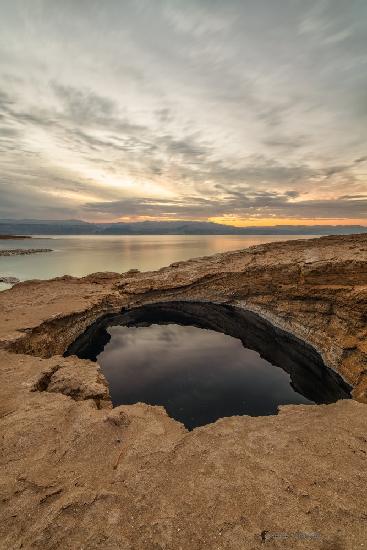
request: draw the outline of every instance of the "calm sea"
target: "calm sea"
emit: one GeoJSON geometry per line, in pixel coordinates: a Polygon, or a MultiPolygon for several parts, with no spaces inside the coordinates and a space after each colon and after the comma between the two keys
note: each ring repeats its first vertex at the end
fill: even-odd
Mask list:
{"type": "MultiPolygon", "coordinates": [[[[274,235],[264,236],[240,236],[234,235],[218,236],[214,235],[206,236],[159,235],[145,236],[73,236],[56,236],[50,235],[23,240],[8,240],[0,241],[0,249],[19,248],[52,248],[52,252],[10,257],[0,257],[0,276],[14,276],[21,280],[36,279],[47,279],[67,274],[80,277],[94,272],[103,271],[124,272],[132,268],[144,271],[155,270],[176,261],[232,250],[236,250],[263,243],[311,237],[303,235],[281,236],[274,235]]],[[[0,283],[0,291],[10,286],[0,283]]]]}

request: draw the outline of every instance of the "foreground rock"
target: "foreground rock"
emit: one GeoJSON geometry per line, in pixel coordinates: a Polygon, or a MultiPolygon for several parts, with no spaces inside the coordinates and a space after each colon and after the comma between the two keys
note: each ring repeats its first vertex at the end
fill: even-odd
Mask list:
{"type": "Polygon", "coordinates": [[[367,325],[367,234],[263,245],[242,251],[183,262],[153,273],[97,274],[81,279],[66,277],[53,280],[21,283],[0,295],[2,322],[0,326],[0,406],[2,445],[1,467],[0,548],[213,549],[297,548],[350,549],[362,548],[367,538],[366,498],[367,418],[367,325]],[[111,408],[106,384],[97,364],[61,356],[78,335],[103,314],[148,303],[174,300],[207,301],[227,303],[255,311],[317,347],[327,364],[340,372],[353,387],[356,400],[340,401],[334,405],[282,407],[278,416],[226,418],[190,432],[166,415],[164,409],[141,404],[111,408]]]}
{"type": "Polygon", "coordinates": [[[27,255],[39,253],[50,252],[53,250],[51,249],[44,248],[40,249],[34,249],[30,248],[32,249],[8,249],[0,250],[0,256],[10,256],[23,255],[27,255]]]}

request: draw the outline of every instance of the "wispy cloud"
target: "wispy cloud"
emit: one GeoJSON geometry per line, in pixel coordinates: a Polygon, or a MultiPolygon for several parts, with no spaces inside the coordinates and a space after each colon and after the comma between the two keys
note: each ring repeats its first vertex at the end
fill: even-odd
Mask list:
{"type": "Polygon", "coordinates": [[[232,219],[362,219],[366,218],[367,164],[366,148],[367,138],[367,41],[365,31],[367,3],[356,0],[346,3],[341,0],[260,2],[192,0],[181,2],[119,0],[67,2],[15,0],[3,3],[0,24],[0,216],[79,216],[90,219],[130,217],[209,219],[228,216],[232,219]]]}

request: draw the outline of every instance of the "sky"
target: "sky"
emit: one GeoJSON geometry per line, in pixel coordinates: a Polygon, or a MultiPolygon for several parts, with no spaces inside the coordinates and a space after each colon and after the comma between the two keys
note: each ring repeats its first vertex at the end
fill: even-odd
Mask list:
{"type": "Polygon", "coordinates": [[[155,220],[206,220],[238,225],[367,223],[367,0],[0,0],[0,218],[79,219],[96,222],[155,220]]]}

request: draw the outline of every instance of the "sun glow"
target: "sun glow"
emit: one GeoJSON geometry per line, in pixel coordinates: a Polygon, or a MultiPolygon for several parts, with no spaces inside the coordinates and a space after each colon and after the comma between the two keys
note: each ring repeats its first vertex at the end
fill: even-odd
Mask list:
{"type": "Polygon", "coordinates": [[[319,225],[349,225],[353,224],[365,226],[366,225],[366,219],[352,219],[348,218],[326,219],[325,218],[314,220],[316,219],[311,219],[279,218],[238,218],[228,216],[224,217],[217,217],[209,218],[209,221],[220,224],[236,226],[237,227],[245,227],[268,226],[270,227],[280,225],[295,225],[293,226],[302,225],[310,226],[319,225]]]}

